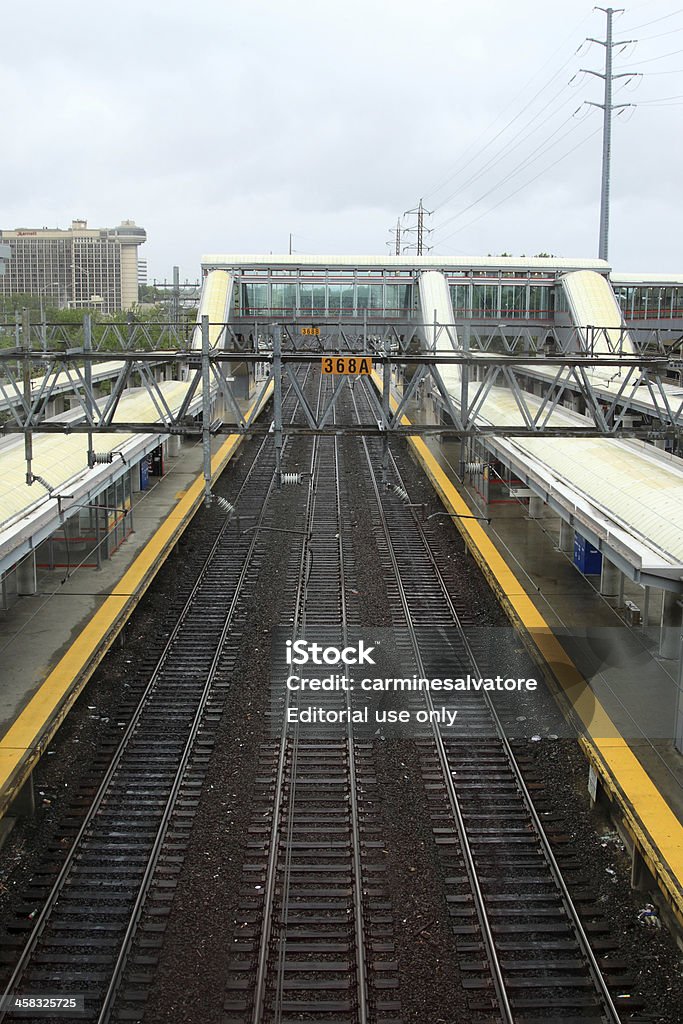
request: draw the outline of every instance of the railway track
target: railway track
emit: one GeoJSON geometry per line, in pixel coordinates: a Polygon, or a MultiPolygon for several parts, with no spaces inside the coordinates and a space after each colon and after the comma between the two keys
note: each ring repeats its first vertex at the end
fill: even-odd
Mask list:
{"type": "MultiPolygon", "coordinates": [[[[240,911],[243,917],[236,934],[225,1003],[225,1024],[263,1024],[299,1020],[346,1024],[396,1024],[400,1021],[390,905],[381,884],[383,868],[371,743],[357,741],[350,723],[327,734],[303,734],[297,722],[288,723],[288,711],[298,709],[297,696],[286,689],[284,677],[275,681],[278,707],[279,737],[263,754],[262,793],[252,828],[253,862],[248,865],[240,911]]],[[[352,549],[337,438],[325,437],[314,440],[310,466],[311,483],[304,517],[306,538],[298,549],[292,574],[291,635],[337,646],[346,644],[350,627],[359,626],[352,549]]],[[[348,691],[326,696],[325,708],[341,712],[350,706],[348,691]]]]}
{"type": "MultiPolygon", "coordinates": [[[[22,947],[5,988],[5,999],[28,992],[34,995],[67,993],[84,998],[84,1010],[77,1019],[138,1021],[147,995],[179,871],[241,637],[238,626],[248,594],[264,564],[259,528],[270,526],[269,498],[276,484],[273,446],[264,440],[237,495],[242,520],[256,524],[250,531],[231,531],[228,515],[203,553],[203,563],[109,763],[104,776],[58,870],[46,865],[41,873],[50,881],[44,891],[30,894],[42,908],[18,924],[14,937],[22,947]],[[128,964],[137,941],[136,957],[128,964]]],[[[297,408],[293,393],[286,397],[286,408],[294,417],[297,408]]],[[[0,1008],[0,1021],[8,1015],[0,1008]]]]}
{"type": "MultiPolygon", "coordinates": [[[[559,860],[577,881],[581,861],[574,850],[557,857],[541,818],[552,821],[549,811],[536,808],[525,778],[487,693],[438,701],[457,714],[453,727],[445,729],[435,721],[418,740],[422,756],[424,781],[432,808],[434,838],[444,856],[446,895],[471,1011],[481,1020],[521,1024],[550,1020],[572,1024],[618,1024],[620,1007],[630,1014],[638,1008],[626,979],[608,959],[600,962],[588,935],[592,931],[603,954],[611,949],[607,928],[589,895],[584,894],[580,908],[571,896],[559,860]]],[[[372,514],[405,674],[433,678],[466,674],[485,675],[468,639],[464,601],[458,608],[433,552],[428,530],[400,496],[408,496],[395,460],[389,455],[388,489],[382,479],[382,442],[362,441],[375,499],[372,514]]],[[[435,709],[429,691],[408,696],[405,707],[435,709]]],[[[361,388],[351,392],[357,413],[368,402],[361,388]]]]}
{"type": "MultiPolygon", "coordinates": [[[[31,900],[43,908],[14,935],[21,949],[5,991],[84,994],[87,1010],[83,1020],[142,1020],[204,778],[235,665],[249,593],[264,566],[263,536],[282,527],[268,498],[274,488],[274,452],[265,441],[234,502],[250,532],[229,535],[227,521],[202,550],[203,565],[150,676],[85,817],[78,820],[68,855],[58,868],[48,865],[31,900]]],[[[257,789],[224,1000],[224,1024],[282,1024],[302,1020],[341,1024],[400,1024],[399,960],[387,887],[374,738],[348,724],[310,732],[287,718],[300,699],[275,677],[270,740],[264,743],[257,768],[257,789]]],[[[581,858],[564,843],[544,794],[531,793],[533,782],[506,738],[493,706],[483,695],[440,701],[458,714],[453,728],[425,725],[416,735],[458,961],[473,1023],[615,1024],[638,1006],[612,953],[609,932],[589,892],[581,892],[581,858]]],[[[395,652],[406,675],[487,674],[467,609],[434,553],[437,532],[400,499],[408,493],[394,458],[384,462],[393,490],[384,487],[382,443],[362,441],[370,493],[369,521],[375,536],[394,626],[395,652]]],[[[298,529],[286,531],[290,545],[283,599],[287,635],[342,647],[361,629],[353,533],[349,521],[342,448],[334,436],[301,441],[311,481],[297,491],[298,529]]],[[[346,690],[320,697],[328,712],[351,712],[359,700],[346,690]]],[[[344,391],[341,401],[369,415],[362,383],[344,391]]],[[[418,692],[400,698],[405,708],[435,710],[431,695],[418,692]]]]}

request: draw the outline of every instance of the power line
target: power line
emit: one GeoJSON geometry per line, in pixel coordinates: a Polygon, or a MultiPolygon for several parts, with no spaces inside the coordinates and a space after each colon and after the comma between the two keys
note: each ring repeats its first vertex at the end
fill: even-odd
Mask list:
{"type": "MultiPolygon", "coordinates": [[[[442,207],[460,192],[464,191],[467,186],[481,176],[484,172],[504,159],[544,126],[558,110],[554,110],[540,124],[525,135],[517,136],[515,140],[507,143],[481,167],[455,190],[435,207],[435,211],[442,207]]],[[[567,88],[566,83],[537,113],[534,117],[523,126],[520,131],[531,126],[538,116],[544,112],[567,88]]],[[[559,109],[567,105],[566,100],[559,109]]]]}
{"type": "MultiPolygon", "coordinates": [[[[490,139],[482,148],[477,150],[465,163],[451,174],[439,187],[428,194],[429,197],[456,178],[479,157],[483,155],[500,137],[504,135],[507,131],[533,104],[536,100],[551,84],[558,76],[564,68],[576,54],[577,50],[534,96],[521,108],[513,118],[509,121],[496,133],[490,139]]],[[[567,87],[566,82],[555,95],[553,99],[557,98],[567,87]]],[[[538,115],[537,112],[525,127],[532,123],[538,115]]],[[[540,114],[546,108],[548,104],[539,111],[540,114]]]]}
{"type": "Polygon", "coordinates": [[[633,26],[629,28],[624,29],[624,31],[635,31],[640,28],[647,27],[653,24],[655,24],[675,16],[683,12],[683,7],[671,13],[638,25],[633,26]]]}
{"type": "Polygon", "coordinates": [[[667,58],[667,57],[683,53],[683,49],[678,49],[678,50],[656,56],[638,61],[630,62],[636,66],[642,65],[644,63],[648,63],[667,58]]]}
{"type": "Polygon", "coordinates": [[[567,151],[537,174],[491,207],[474,218],[468,223],[452,232],[451,234],[440,240],[439,244],[442,244],[454,235],[466,230],[471,226],[487,215],[492,212],[509,199],[518,194],[539,178],[558,164],[568,156],[574,153],[592,138],[600,132],[600,128],[597,128],[584,139],[567,151]]]}
{"type": "Polygon", "coordinates": [[[565,138],[579,127],[582,122],[578,121],[558,139],[548,147],[544,145],[573,118],[573,114],[563,122],[550,137],[538,146],[529,154],[501,180],[461,210],[454,214],[441,225],[441,229],[471,209],[484,199],[504,185],[527,167],[535,155],[544,155],[562,142],[565,138]]]}
{"type": "Polygon", "coordinates": [[[648,41],[654,39],[661,38],[665,36],[669,36],[683,31],[683,25],[682,27],[671,29],[665,32],[647,36],[640,36],[638,41],[641,42],[648,41]]]}
{"type": "MultiPolygon", "coordinates": [[[[457,164],[453,172],[425,194],[428,199],[448,184],[485,151],[518,120],[540,95],[544,93],[576,55],[583,45],[583,42],[540,88],[522,108],[489,140],[484,147],[476,151],[470,159],[461,164],[457,164]]],[[[480,140],[488,136],[490,131],[500,119],[501,114],[512,106],[543,69],[565,45],[561,44],[540,69],[527,82],[520,92],[509,102],[502,109],[489,125],[465,151],[463,157],[475,147],[480,140]]],[[[576,28],[580,27],[586,21],[587,15],[577,24],[576,28]]]]}
{"type": "Polygon", "coordinates": [[[673,96],[657,98],[658,99],[640,101],[638,105],[641,106],[645,105],[649,105],[657,103],[661,103],[666,101],[671,100],[683,99],[683,94],[679,94],[673,96]]]}

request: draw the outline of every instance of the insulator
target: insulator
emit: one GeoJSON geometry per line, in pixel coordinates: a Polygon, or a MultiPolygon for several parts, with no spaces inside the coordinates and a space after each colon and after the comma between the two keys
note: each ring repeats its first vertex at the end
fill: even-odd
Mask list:
{"type": "Polygon", "coordinates": [[[92,451],[93,452],[89,452],[89,457],[88,461],[90,466],[111,464],[113,462],[114,454],[113,452],[100,453],[92,451]]]}
{"type": "MultiPolygon", "coordinates": [[[[30,485],[35,482],[40,483],[48,492],[50,494],[54,493],[55,488],[51,485],[42,477],[38,475],[31,474],[31,480],[26,482],[30,485]]],[[[58,501],[60,500],[58,497],[58,501]]]]}
{"type": "Polygon", "coordinates": [[[406,504],[410,504],[410,497],[405,489],[400,485],[390,485],[391,489],[399,498],[402,502],[406,504]]]}
{"type": "Polygon", "coordinates": [[[466,472],[471,473],[483,473],[485,468],[485,464],[481,462],[465,462],[465,468],[466,472]]]}
{"type": "Polygon", "coordinates": [[[219,508],[227,514],[225,515],[229,515],[235,511],[235,507],[229,500],[224,497],[218,495],[214,495],[214,499],[219,508]]]}
{"type": "Polygon", "coordinates": [[[285,472],[281,474],[281,485],[285,486],[302,485],[302,474],[293,472],[285,472]]]}

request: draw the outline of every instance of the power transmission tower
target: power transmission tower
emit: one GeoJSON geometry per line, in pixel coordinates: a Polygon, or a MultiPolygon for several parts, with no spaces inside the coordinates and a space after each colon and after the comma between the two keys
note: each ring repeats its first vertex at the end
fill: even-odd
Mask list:
{"type": "Polygon", "coordinates": [[[420,256],[431,248],[424,245],[424,235],[431,233],[432,229],[425,228],[424,223],[425,215],[431,216],[432,212],[425,209],[420,198],[417,208],[405,212],[405,216],[416,216],[416,223],[414,227],[404,228],[404,233],[416,233],[416,245],[407,246],[406,249],[416,248],[417,255],[420,256]]]}
{"type": "MultiPolygon", "coordinates": [[[[396,227],[389,232],[394,238],[393,242],[395,255],[401,255],[401,237],[402,229],[400,216],[397,220],[396,227]]],[[[388,241],[386,245],[392,245],[392,241],[388,241]]]]}
{"type": "Polygon", "coordinates": [[[596,43],[605,47],[605,69],[603,73],[588,69],[581,70],[604,80],[604,102],[600,104],[587,101],[587,104],[603,109],[603,143],[599,243],[599,258],[608,261],[610,191],[611,181],[611,141],[612,111],[634,105],[632,104],[612,104],[612,85],[615,78],[634,77],[633,73],[628,72],[617,74],[613,74],[613,47],[626,45],[634,40],[613,41],[613,14],[621,12],[625,9],[618,9],[597,7],[596,9],[605,12],[607,21],[605,41],[589,37],[588,41],[596,43]]]}
{"type": "Polygon", "coordinates": [[[179,270],[179,266],[173,266],[173,282],[171,298],[171,322],[176,323],[180,322],[180,291],[179,270]]]}

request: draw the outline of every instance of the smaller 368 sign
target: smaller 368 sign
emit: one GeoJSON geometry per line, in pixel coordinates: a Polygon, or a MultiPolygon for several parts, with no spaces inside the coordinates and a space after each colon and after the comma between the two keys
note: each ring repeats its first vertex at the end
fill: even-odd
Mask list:
{"type": "Polygon", "coordinates": [[[343,374],[348,375],[371,374],[372,370],[372,360],[370,357],[358,356],[324,356],[321,361],[322,374],[343,374]]]}

